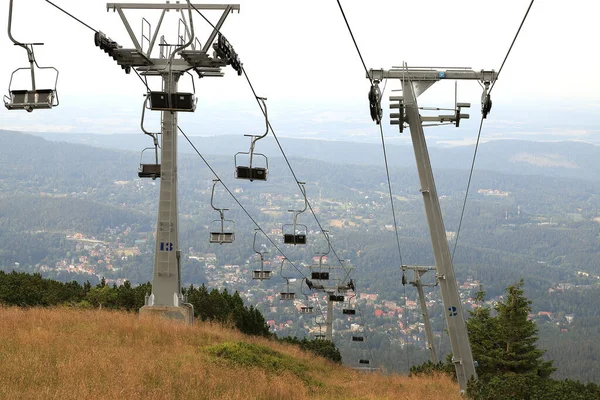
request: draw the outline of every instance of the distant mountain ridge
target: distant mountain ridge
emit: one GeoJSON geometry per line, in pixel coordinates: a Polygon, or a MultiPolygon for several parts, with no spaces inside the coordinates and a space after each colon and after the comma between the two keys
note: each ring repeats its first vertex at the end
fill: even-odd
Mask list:
{"type": "MultiPolygon", "coordinates": [[[[563,142],[540,142],[513,140],[498,140],[480,144],[475,167],[477,169],[524,175],[537,175],[583,179],[596,181],[600,179],[600,147],[589,143],[567,141],[563,142]]],[[[280,142],[287,156],[314,159],[331,163],[363,165],[383,165],[382,146],[377,144],[285,138],[280,138],[280,142]]],[[[34,135],[53,142],[64,142],[82,144],[102,148],[135,151],[140,151],[151,143],[145,135],[107,134],[35,133],[34,135]]],[[[194,136],[189,138],[203,155],[233,156],[238,152],[247,152],[249,147],[248,138],[241,136],[194,136]]],[[[444,147],[430,146],[430,157],[434,168],[465,170],[470,168],[474,146],[444,147]]],[[[412,146],[387,144],[388,161],[391,166],[402,167],[413,167],[415,163],[412,146]]],[[[270,158],[280,158],[281,154],[276,142],[268,137],[257,143],[256,151],[265,154],[270,158]]],[[[184,138],[180,138],[179,145],[181,153],[191,153],[194,151],[184,138]]],[[[19,133],[0,130],[2,137],[11,136],[19,133]]]]}

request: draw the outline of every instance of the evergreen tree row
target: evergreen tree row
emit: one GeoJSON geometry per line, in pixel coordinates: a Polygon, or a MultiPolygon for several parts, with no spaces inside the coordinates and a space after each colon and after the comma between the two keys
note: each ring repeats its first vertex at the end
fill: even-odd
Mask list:
{"type": "MultiPolygon", "coordinates": [[[[94,287],[88,282],[82,285],[74,281],[65,283],[43,278],[40,274],[31,274],[15,272],[7,273],[0,271],[0,304],[23,307],[45,307],[61,305],[67,305],[85,308],[107,308],[137,312],[145,303],[145,296],[151,292],[152,286],[148,283],[134,287],[126,280],[123,285],[107,285],[104,279],[94,287]]],[[[221,293],[216,288],[209,292],[204,285],[196,289],[193,285],[182,290],[194,308],[195,317],[204,321],[208,320],[220,322],[234,327],[246,334],[252,335],[269,336],[268,327],[261,313],[252,306],[246,307],[238,293],[229,294],[225,288],[221,293]]]]}

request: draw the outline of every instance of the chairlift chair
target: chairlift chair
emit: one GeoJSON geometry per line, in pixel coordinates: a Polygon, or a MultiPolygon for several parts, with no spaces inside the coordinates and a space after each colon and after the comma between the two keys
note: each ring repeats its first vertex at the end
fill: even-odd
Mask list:
{"type": "Polygon", "coordinates": [[[307,203],[306,193],[304,185],[304,182],[298,182],[300,186],[302,193],[304,197],[304,208],[301,210],[287,210],[294,213],[293,224],[286,224],[282,226],[283,235],[285,244],[293,244],[295,245],[300,244],[304,245],[305,243],[306,245],[307,229],[306,225],[297,224],[297,219],[300,214],[307,210],[307,203]]]}
{"type": "Polygon", "coordinates": [[[158,147],[159,149],[158,138],[159,133],[152,133],[146,130],[144,126],[145,112],[147,105],[149,99],[146,97],[142,106],[142,111],[140,123],[140,127],[143,133],[151,137],[153,141],[153,147],[145,148],[142,152],[140,159],[140,166],[138,172],[138,176],[141,178],[152,178],[153,180],[161,177],[161,165],[159,162],[158,147]],[[144,151],[154,149],[154,156],[155,164],[143,164],[144,151]]]}
{"type": "Polygon", "coordinates": [[[362,342],[364,341],[364,337],[362,336],[352,336],[352,341],[355,342],[362,342]]]}
{"type": "Polygon", "coordinates": [[[210,233],[210,237],[209,242],[221,244],[226,243],[232,243],[235,239],[235,235],[234,230],[235,224],[233,220],[226,220],[224,217],[224,211],[229,210],[225,208],[216,208],[213,201],[214,199],[215,188],[216,184],[221,181],[218,179],[213,180],[213,184],[211,196],[211,207],[215,210],[219,212],[220,218],[219,220],[214,220],[211,224],[210,233]]]}
{"type": "Polygon", "coordinates": [[[230,220],[222,220],[216,220],[211,223],[211,229],[209,243],[227,244],[231,243],[235,240],[234,225],[234,221],[230,220]],[[229,223],[230,225],[226,225],[229,223]]]}
{"type": "MultiPolygon", "coordinates": [[[[306,301],[306,305],[305,306],[301,306],[300,311],[301,314],[313,314],[314,312],[314,307],[309,305],[309,294],[305,293],[302,289],[303,287],[301,282],[300,286],[300,290],[301,292],[305,297],[306,301]]],[[[303,277],[303,281],[307,282],[307,279],[303,277]]]]}
{"type": "Polygon", "coordinates": [[[170,93],[162,91],[151,91],[149,94],[150,101],[149,108],[156,111],[168,111],[191,112],[195,111],[196,103],[193,93],[184,93],[182,92],[170,93]]]}
{"type": "Polygon", "coordinates": [[[327,240],[328,248],[326,252],[319,254],[319,261],[318,265],[310,265],[311,273],[311,279],[316,280],[329,280],[330,278],[329,266],[323,265],[323,258],[327,256],[331,249],[331,244],[329,240],[328,235],[326,231],[323,232],[327,240]],[[323,271],[324,266],[328,271],[323,271]]]}
{"type": "Polygon", "coordinates": [[[351,300],[356,297],[356,294],[350,294],[352,295],[348,295],[348,300],[347,304],[345,304],[343,309],[342,311],[343,315],[356,315],[356,309],[352,307],[351,300]]]}
{"type": "Polygon", "coordinates": [[[55,67],[40,67],[36,61],[33,49],[33,45],[43,45],[43,43],[22,43],[15,40],[11,34],[13,0],[10,0],[9,7],[8,34],[9,38],[14,44],[24,48],[27,52],[29,62],[30,66],[18,68],[12,72],[9,84],[9,95],[4,95],[3,98],[5,106],[8,110],[24,110],[31,112],[36,109],[49,109],[59,105],[58,95],[56,90],[59,72],[55,67]],[[35,71],[36,67],[38,69],[51,69],[55,71],[54,89],[40,89],[36,88],[35,71]],[[13,90],[12,84],[15,73],[22,70],[29,70],[31,75],[31,89],[27,89],[13,90]]]}
{"type": "Polygon", "coordinates": [[[182,92],[178,92],[152,91],[148,92],[149,105],[148,106],[150,110],[160,111],[185,112],[194,112],[196,108],[197,100],[195,96],[195,84],[192,76],[192,81],[193,93],[182,92]]]}
{"type": "Polygon", "coordinates": [[[158,148],[156,143],[154,147],[148,147],[142,150],[140,158],[140,166],[138,172],[138,176],[141,178],[151,178],[154,180],[161,177],[161,166],[158,160],[158,148]],[[147,150],[152,150],[152,148],[155,152],[155,164],[144,164],[143,162],[144,152],[147,150]]]}
{"type": "Polygon", "coordinates": [[[323,340],[326,338],[326,334],[323,334],[322,331],[322,326],[325,322],[322,315],[320,316],[315,316],[315,323],[318,327],[319,329],[319,333],[317,334],[315,334],[315,339],[322,340],[323,340]]]}
{"type": "Polygon", "coordinates": [[[342,295],[330,294],[329,296],[329,300],[333,302],[344,302],[344,297],[346,296],[342,295]]]}
{"type": "Polygon", "coordinates": [[[262,135],[258,136],[254,135],[243,135],[251,138],[250,148],[249,152],[239,152],[234,155],[235,171],[235,177],[238,179],[246,179],[252,181],[257,180],[266,181],[268,173],[268,158],[263,154],[254,152],[255,145],[257,141],[263,138],[268,134],[269,128],[268,116],[267,111],[267,107],[265,102],[266,98],[258,97],[256,98],[263,104],[266,126],[266,132],[262,135]],[[249,159],[249,166],[241,165],[241,160],[240,160],[242,155],[246,155],[249,159]],[[257,167],[255,161],[256,156],[263,160],[263,165],[257,167]]]}
{"type": "Polygon", "coordinates": [[[300,311],[301,314],[313,314],[314,312],[314,308],[311,306],[301,306],[300,311]]]}
{"type": "Polygon", "coordinates": [[[295,292],[291,292],[290,289],[290,280],[294,278],[284,276],[283,273],[283,265],[287,259],[287,258],[284,257],[282,261],[280,272],[280,275],[285,279],[286,283],[286,291],[284,292],[280,292],[280,299],[283,300],[288,301],[295,300],[295,292]]]}
{"type": "Polygon", "coordinates": [[[272,271],[264,269],[264,255],[268,251],[260,251],[256,249],[256,239],[259,229],[255,230],[253,246],[254,251],[260,256],[261,269],[252,271],[252,279],[259,280],[269,280],[271,277],[272,271]]]}
{"type": "Polygon", "coordinates": [[[360,359],[359,362],[359,364],[370,364],[370,361],[367,359],[360,359]]]}
{"type": "Polygon", "coordinates": [[[329,280],[329,272],[312,272],[311,275],[311,279],[316,280],[329,280]]]}

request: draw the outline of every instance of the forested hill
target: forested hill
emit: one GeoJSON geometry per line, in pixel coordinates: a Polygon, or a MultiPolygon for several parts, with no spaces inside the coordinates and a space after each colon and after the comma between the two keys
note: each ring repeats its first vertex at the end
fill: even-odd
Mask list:
{"type": "MultiPolygon", "coordinates": [[[[485,142],[486,137],[482,137],[483,142],[480,146],[476,166],[478,170],[488,170],[507,173],[561,177],[594,180],[600,179],[600,165],[597,161],[600,157],[600,147],[582,142],[537,142],[521,140],[498,140],[485,142]]],[[[383,162],[381,145],[377,144],[288,138],[279,138],[288,156],[312,159],[335,163],[381,166],[383,162]]],[[[103,148],[138,151],[149,145],[148,138],[143,135],[111,134],[90,134],[36,133],[49,140],[83,144],[103,148]]],[[[248,139],[242,135],[235,136],[191,136],[194,143],[204,154],[219,155],[232,157],[237,151],[248,151],[248,139]]],[[[433,166],[437,169],[468,169],[472,160],[473,146],[443,147],[433,145],[429,150],[433,166]]],[[[412,147],[408,145],[396,145],[394,140],[399,134],[395,131],[388,139],[387,149],[389,165],[400,167],[413,167],[415,163],[412,147]]],[[[257,151],[275,157],[280,157],[281,153],[275,141],[270,136],[258,144],[257,151]]],[[[180,149],[184,154],[194,152],[183,138],[179,143],[180,149]]],[[[426,135],[435,134],[435,131],[427,131],[426,135]]]]}
{"type": "MultiPolygon", "coordinates": [[[[560,176],[565,171],[587,170],[567,164],[557,168],[556,176],[530,175],[533,168],[511,173],[482,168],[489,159],[482,151],[476,167],[454,261],[457,276],[466,305],[480,283],[492,300],[503,293],[506,286],[524,277],[526,294],[531,297],[534,317],[541,325],[541,340],[557,363],[559,377],[596,381],[599,370],[586,368],[600,355],[600,346],[594,343],[581,344],[580,338],[592,331],[600,304],[598,295],[600,270],[600,181],[560,176]]],[[[142,144],[137,151],[114,150],[71,143],[48,141],[40,137],[3,131],[4,144],[0,149],[0,270],[34,272],[59,280],[97,283],[102,276],[111,282],[127,279],[136,284],[151,280],[156,213],[159,182],[137,177],[142,144]]],[[[330,161],[291,156],[290,161],[299,179],[306,181],[307,195],[323,226],[328,229],[337,254],[356,267],[353,273],[361,292],[379,296],[377,301],[362,299],[367,324],[373,327],[371,344],[376,358],[389,370],[407,370],[399,340],[408,340],[418,348],[424,343],[418,323],[421,317],[416,308],[404,323],[415,331],[401,329],[396,311],[404,302],[385,168],[381,159],[371,165],[351,163],[366,156],[347,157],[330,147],[330,161]]],[[[277,324],[277,334],[306,336],[313,322],[299,317],[295,308],[282,306],[276,296],[284,284],[280,276],[258,285],[247,275],[257,264],[253,246],[254,225],[224,189],[218,186],[214,204],[228,209],[226,218],[235,221],[235,243],[219,246],[208,242],[209,225],[219,217],[210,203],[213,174],[196,154],[182,154],[179,160],[180,245],[182,252],[182,285],[205,283],[211,287],[223,287],[246,294],[249,302],[264,311],[266,319],[277,324]]],[[[301,205],[302,198],[290,172],[278,151],[259,148],[269,156],[269,177],[267,182],[251,182],[234,179],[233,153],[247,149],[245,145],[228,144],[231,155],[210,155],[210,147],[195,139],[214,170],[266,232],[278,242],[282,226],[293,222],[289,210],[301,205]]],[[[432,265],[433,259],[412,150],[406,148],[402,158],[391,148],[388,156],[402,163],[390,167],[403,260],[408,265],[432,265]]],[[[436,166],[434,171],[446,229],[452,250],[464,199],[468,169],[440,166],[444,156],[451,165],[458,149],[432,151],[436,166]]],[[[308,246],[282,246],[285,252],[305,274],[314,254],[324,250],[319,227],[308,211],[298,221],[308,227],[308,246]]],[[[434,330],[444,336],[439,289],[427,290],[434,330]]],[[[581,157],[575,152],[561,155],[574,163],[581,157]]],[[[375,161],[378,149],[362,145],[375,161]]],[[[279,253],[271,247],[268,261],[273,262],[279,253]]],[[[326,159],[325,147],[313,151],[326,159]]],[[[344,354],[351,354],[343,342],[339,350],[344,354]]],[[[415,290],[409,287],[406,292],[415,301],[415,290]]],[[[530,151],[525,144],[513,154],[530,151]]],[[[293,278],[301,278],[299,271],[292,270],[293,278]]],[[[581,148],[596,151],[584,143],[581,148]]]]}

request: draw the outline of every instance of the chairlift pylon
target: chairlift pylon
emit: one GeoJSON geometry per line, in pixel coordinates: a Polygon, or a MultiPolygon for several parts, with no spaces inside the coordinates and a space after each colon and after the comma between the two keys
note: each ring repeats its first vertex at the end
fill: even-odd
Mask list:
{"type": "Polygon", "coordinates": [[[256,238],[259,231],[260,230],[256,229],[254,235],[253,250],[260,256],[261,270],[253,270],[252,278],[256,280],[269,280],[273,271],[264,269],[264,254],[268,252],[265,250],[256,250],[256,238]]]}
{"type": "Polygon", "coordinates": [[[300,186],[304,199],[304,208],[301,210],[288,210],[288,212],[294,213],[293,224],[286,224],[282,226],[283,236],[285,244],[293,244],[295,245],[300,244],[304,245],[307,241],[307,229],[306,225],[298,224],[297,219],[300,214],[306,211],[308,202],[307,200],[305,186],[304,188],[305,182],[297,182],[300,186]]]}
{"type": "Polygon", "coordinates": [[[9,38],[14,44],[24,48],[27,52],[30,66],[18,68],[12,72],[8,87],[9,95],[3,95],[5,107],[9,110],[24,110],[31,112],[35,109],[50,109],[59,105],[58,95],[56,90],[59,72],[55,67],[41,67],[38,65],[34,55],[33,46],[38,45],[43,45],[43,43],[22,43],[15,40],[11,33],[13,0],[10,0],[9,5],[8,34],[9,38]],[[35,68],[40,69],[51,69],[55,71],[55,80],[53,89],[37,89],[35,77],[35,68]],[[31,78],[31,89],[12,90],[12,83],[15,73],[22,70],[30,70],[31,78]]]}
{"type": "Polygon", "coordinates": [[[262,135],[243,135],[251,138],[250,148],[249,152],[239,152],[234,155],[235,171],[235,177],[238,179],[246,179],[252,181],[257,180],[266,181],[268,173],[268,158],[263,154],[254,152],[255,145],[257,141],[267,136],[269,129],[269,124],[268,120],[267,107],[265,101],[268,99],[261,97],[257,97],[263,106],[266,126],[266,132],[262,135]],[[247,155],[249,159],[249,163],[248,166],[244,166],[240,165],[239,159],[241,155],[247,155]],[[264,165],[257,167],[254,163],[256,156],[264,160],[264,165]]]}
{"type": "Polygon", "coordinates": [[[280,299],[283,300],[289,301],[291,300],[295,300],[295,292],[290,291],[290,281],[294,278],[288,277],[283,275],[283,266],[285,262],[288,258],[284,257],[281,264],[280,274],[285,281],[286,281],[286,291],[284,292],[280,292],[280,299]]]}
{"type": "Polygon", "coordinates": [[[220,179],[214,179],[213,182],[211,197],[211,207],[215,210],[219,212],[220,218],[219,220],[215,220],[211,223],[209,243],[216,243],[220,244],[227,243],[232,243],[235,239],[235,235],[234,230],[235,224],[233,220],[226,220],[224,217],[224,211],[230,210],[226,208],[218,208],[214,206],[214,195],[217,182],[220,182],[220,179]]]}

